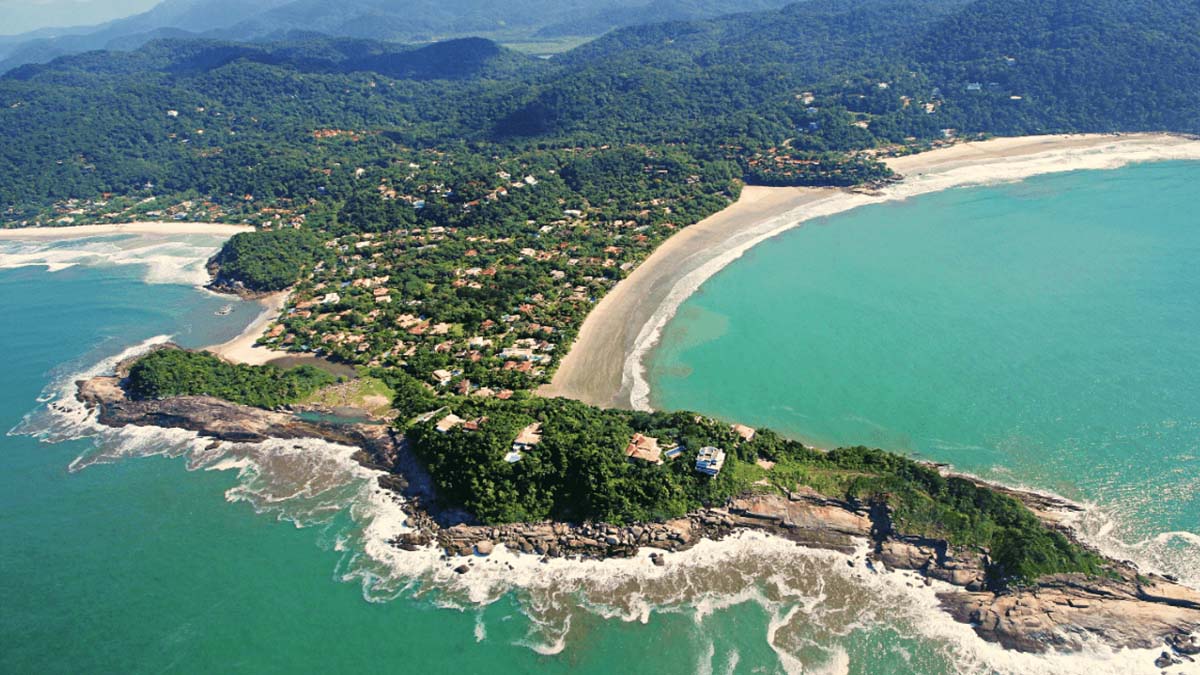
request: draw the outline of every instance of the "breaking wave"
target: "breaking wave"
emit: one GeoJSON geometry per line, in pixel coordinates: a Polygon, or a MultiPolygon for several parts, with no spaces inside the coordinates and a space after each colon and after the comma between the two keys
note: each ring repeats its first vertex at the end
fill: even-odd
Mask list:
{"type": "Polygon", "coordinates": [[[0,241],[0,270],[39,266],[52,273],[78,266],[113,266],[136,265],[146,268],[142,279],[149,284],[176,284],[202,286],[210,280],[204,264],[220,249],[223,238],[209,235],[168,236],[150,235],[117,235],[64,240],[0,241]]]}
{"type": "Polygon", "coordinates": [[[91,366],[57,378],[42,394],[46,404],[31,414],[11,433],[33,435],[51,443],[89,436],[94,446],[70,464],[72,473],[97,465],[153,456],[178,457],[190,471],[228,471],[237,479],[224,495],[228,501],[248,504],[258,513],[317,531],[319,545],[343,553],[335,573],[341,581],[360,585],[366,602],[426,602],[450,611],[475,612],[474,641],[490,639],[484,608],[504,598],[513,601],[525,619],[525,636],[513,642],[545,656],[560,654],[572,646],[572,628],[598,619],[648,625],[681,619],[690,626],[688,671],[722,673],[748,668],[755,642],[766,647],[776,661],[766,669],[790,673],[879,673],[881,658],[893,672],[952,673],[1154,673],[1152,651],[1113,652],[1097,644],[1083,655],[1033,656],[1009,652],[979,640],[968,626],[955,622],[939,608],[936,591],[950,589],[938,583],[929,588],[915,573],[879,571],[867,562],[865,542],[853,555],[809,550],[767,535],[748,531],[719,542],[704,541],[689,551],[664,555],[665,565],[655,566],[646,550],[633,559],[600,561],[541,560],[497,547],[492,556],[471,558],[466,575],[454,571],[463,561],[446,559],[434,548],[408,553],[387,543],[409,528],[397,496],[377,486],[378,473],[353,461],[354,448],[316,440],[220,444],[183,430],[135,427],[105,428],[74,396],[75,381],[111,372],[117,363],[171,339],[159,335],[91,366]],[[760,634],[747,633],[746,613],[760,634]]]}

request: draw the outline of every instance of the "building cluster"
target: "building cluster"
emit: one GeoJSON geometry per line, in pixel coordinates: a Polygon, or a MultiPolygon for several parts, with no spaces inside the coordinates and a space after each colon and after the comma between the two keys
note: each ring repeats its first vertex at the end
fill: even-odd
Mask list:
{"type": "MultiPolygon", "coordinates": [[[[564,203],[548,218],[494,221],[484,225],[430,225],[424,220],[380,232],[357,232],[327,241],[328,257],[294,290],[292,304],[264,340],[271,347],[320,355],[355,364],[403,368],[443,394],[503,398],[547,381],[591,307],[675,229],[669,225],[652,225],[641,217],[652,210],[669,211],[669,206],[651,199],[637,212],[618,218],[593,208],[571,208],[564,203]]],[[[387,181],[385,198],[425,206],[426,201],[455,192],[441,183],[417,179],[404,186],[387,181]]],[[[542,189],[543,181],[535,175],[499,172],[504,191],[542,189]]],[[[461,208],[479,208],[474,199],[461,208]]]]}

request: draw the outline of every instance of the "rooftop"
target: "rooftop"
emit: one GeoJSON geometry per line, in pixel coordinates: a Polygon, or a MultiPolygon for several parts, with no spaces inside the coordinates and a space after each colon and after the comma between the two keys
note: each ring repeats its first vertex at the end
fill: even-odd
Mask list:
{"type": "Polygon", "coordinates": [[[513,446],[515,451],[518,447],[525,448],[536,446],[542,439],[541,431],[542,427],[541,423],[535,423],[523,428],[514,441],[513,446]]]}
{"type": "Polygon", "coordinates": [[[635,459],[661,465],[662,461],[661,455],[662,450],[658,443],[658,439],[638,433],[634,435],[625,450],[626,456],[631,459],[635,459]]]}
{"type": "Polygon", "coordinates": [[[726,459],[726,455],[725,451],[715,447],[703,447],[698,454],[696,464],[696,471],[707,475],[714,476],[718,475],[723,467],[726,459]]]}
{"type": "Polygon", "coordinates": [[[464,423],[463,419],[452,413],[450,413],[439,421],[436,426],[436,430],[441,433],[446,433],[464,423]]]}

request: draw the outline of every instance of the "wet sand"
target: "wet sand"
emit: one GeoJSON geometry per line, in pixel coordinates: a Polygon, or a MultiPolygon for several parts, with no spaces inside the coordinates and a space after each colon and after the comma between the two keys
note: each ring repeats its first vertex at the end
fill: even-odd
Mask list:
{"type": "Polygon", "coordinates": [[[622,365],[633,349],[638,333],[667,298],[675,284],[690,271],[702,268],[749,236],[753,224],[764,222],[828,196],[828,189],[746,187],[737,203],[699,223],[686,228],[662,244],[646,261],[602,299],[586,319],[579,336],[551,383],[538,391],[543,396],[573,398],[602,407],[629,407],[628,387],[622,387],[622,365]]]}
{"type": "Polygon", "coordinates": [[[833,188],[777,188],[747,187],[736,204],[670,238],[590,312],[576,341],[551,382],[538,390],[542,396],[574,398],[597,406],[648,409],[649,389],[642,370],[642,360],[678,307],[710,277],[756,245],[814,218],[834,215],[860,206],[885,202],[956,187],[1015,181],[1041,174],[1076,170],[1117,168],[1136,162],[1177,159],[1200,160],[1200,140],[1167,134],[1127,134],[1014,137],[962,144],[885,161],[905,179],[872,195],[833,188]]]}
{"type": "Polygon", "coordinates": [[[265,296],[257,301],[263,306],[263,311],[240,335],[225,343],[205,348],[206,350],[216,354],[231,362],[250,365],[263,365],[276,360],[295,357],[295,355],[262,347],[256,345],[257,340],[264,334],[267,328],[280,314],[287,302],[290,293],[284,291],[265,296]]]}

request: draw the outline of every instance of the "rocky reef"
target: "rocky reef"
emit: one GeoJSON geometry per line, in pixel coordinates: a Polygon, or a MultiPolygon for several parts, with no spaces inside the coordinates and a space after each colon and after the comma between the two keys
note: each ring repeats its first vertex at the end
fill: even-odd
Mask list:
{"type": "Polygon", "coordinates": [[[343,425],[302,420],[285,411],[269,411],[236,404],[212,397],[194,396],[145,401],[131,399],[124,390],[121,376],[95,378],[77,383],[77,398],[97,412],[97,421],[109,427],[148,426],[186,429],[215,441],[255,443],[271,439],[318,439],[362,449],[356,459],[368,466],[386,471],[395,464],[400,441],[387,425],[369,424],[343,425]]]}
{"type": "MultiPolygon", "coordinates": [[[[674,520],[621,526],[597,523],[574,524],[554,522],[490,526],[474,523],[468,514],[440,507],[424,470],[389,427],[376,424],[334,424],[301,420],[285,410],[269,411],[238,405],[210,397],[184,397],[154,401],[136,401],[125,395],[120,367],[117,375],[78,382],[78,398],[95,410],[100,423],[119,428],[127,425],[184,428],[215,441],[260,442],[270,438],[316,438],[361,448],[359,462],[386,472],[379,480],[381,486],[403,496],[412,529],[392,543],[410,551],[437,545],[449,559],[461,559],[457,572],[470,574],[470,557],[491,555],[497,546],[545,558],[597,559],[631,557],[643,547],[656,549],[649,557],[656,565],[668,564],[662,553],[686,550],[704,539],[720,539],[740,530],[760,530],[807,547],[852,553],[868,543],[871,565],[920,573],[931,586],[936,579],[956,589],[938,592],[941,605],[957,620],[970,624],[981,638],[1022,652],[1074,651],[1095,640],[1114,648],[1163,649],[1155,665],[1165,668],[1200,654],[1200,593],[1161,576],[1139,571],[1132,563],[1111,560],[1107,576],[1061,575],[1042,578],[1035,585],[995,590],[986,585],[987,553],[897,531],[886,507],[834,499],[805,488],[783,494],[771,490],[748,494],[674,520]]],[[[1060,522],[1062,514],[1078,508],[1055,498],[989,485],[1021,500],[1042,520],[1072,536],[1060,522]]]]}

